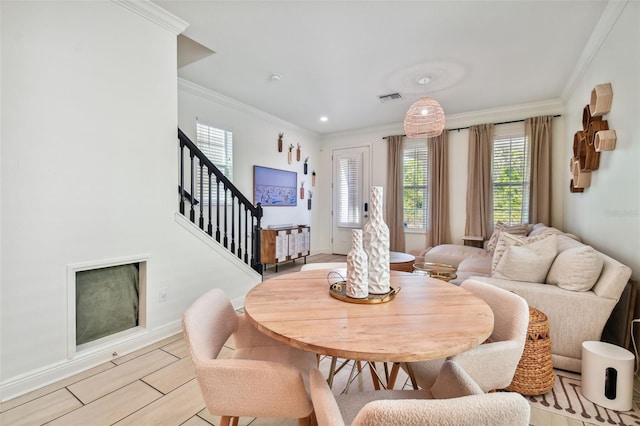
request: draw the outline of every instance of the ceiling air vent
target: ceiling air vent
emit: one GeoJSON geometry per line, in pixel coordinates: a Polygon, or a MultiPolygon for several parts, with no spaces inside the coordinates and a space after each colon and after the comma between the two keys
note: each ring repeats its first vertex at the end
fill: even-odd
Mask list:
{"type": "Polygon", "coordinates": [[[393,93],[389,94],[383,95],[378,96],[381,102],[385,103],[386,102],[394,100],[402,99],[402,96],[398,93],[393,93]]]}

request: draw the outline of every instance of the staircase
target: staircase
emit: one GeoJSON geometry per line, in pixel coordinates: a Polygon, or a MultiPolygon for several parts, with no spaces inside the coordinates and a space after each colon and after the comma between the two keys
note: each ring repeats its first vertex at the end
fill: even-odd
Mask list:
{"type": "Polygon", "coordinates": [[[178,129],[180,156],[179,184],[178,189],[180,195],[179,212],[258,273],[262,274],[262,265],[260,257],[260,234],[263,212],[260,202],[255,207],[180,129],[178,129]]]}

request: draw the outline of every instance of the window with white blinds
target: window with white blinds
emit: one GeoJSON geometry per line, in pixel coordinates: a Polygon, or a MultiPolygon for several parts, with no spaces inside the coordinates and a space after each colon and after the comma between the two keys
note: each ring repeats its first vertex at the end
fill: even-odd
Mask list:
{"type": "Polygon", "coordinates": [[[362,158],[362,154],[359,153],[351,155],[346,155],[338,159],[337,163],[338,173],[338,180],[337,184],[339,190],[337,198],[337,226],[342,227],[350,227],[357,228],[362,227],[362,216],[361,207],[363,204],[363,194],[361,186],[363,169],[362,158]]]}
{"type": "MultiPolygon", "coordinates": [[[[224,130],[205,125],[197,122],[197,134],[196,143],[198,147],[217,168],[230,180],[232,180],[233,152],[233,140],[231,131],[224,130]]],[[[209,203],[208,194],[208,186],[209,180],[205,166],[203,173],[203,194],[200,194],[200,174],[198,169],[196,172],[197,198],[202,201],[205,205],[209,203]]],[[[216,205],[216,196],[215,175],[211,175],[213,184],[212,191],[212,203],[216,205]]],[[[224,196],[221,184],[220,191],[221,198],[224,196]]],[[[230,203],[229,199],[226,203],[230,203]]]]}
{"type": "Polygon", "coordinates": [[[494,222],[500,221],[506,224],[528,223],[530,188],[530,147],[524,135],[524,123],[520,122],[496,126],[493,144],[492,172],[493,188],[493,210],[494,222]]]}
{"type": "Polygon", "coordinates": [[[426,230],[427,226],[428,198],[428,151],[425,140],[409,140],[405,139],[403,143],[403,205],[404,225],[405,229],[426,230]]]}

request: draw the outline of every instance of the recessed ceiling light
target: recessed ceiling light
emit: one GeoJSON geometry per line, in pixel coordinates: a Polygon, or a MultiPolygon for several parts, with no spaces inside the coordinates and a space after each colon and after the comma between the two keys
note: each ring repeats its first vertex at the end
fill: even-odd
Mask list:
{"type": "Polygon", "coordinates": [[[431,77],[429,76],[425,76],[421,77],[417,80],[418,84],[422,85],[426,85],[430,83],[431,81],[431,77]]]}
{"type": "Polygon", "coordinates": [[[278,81],[283,77],[279,74],[275,73],[270,76],[270,79],[273,81],[278,81]]]}
{"type": "Polygon", "coordinates": [[[320,121],[325,122],[326,122],[328,121],[328,117],[326,116],[322,116],[321,118],[320,116],[320,121]]]}

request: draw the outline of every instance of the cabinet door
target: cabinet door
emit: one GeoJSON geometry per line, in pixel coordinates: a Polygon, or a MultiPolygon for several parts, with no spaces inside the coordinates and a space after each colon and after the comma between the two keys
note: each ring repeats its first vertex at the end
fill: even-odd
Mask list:
{"type": "Polygon", "coordinates": [[[278,233],[276,243],[276,262],[282,262],[287,260],[289,255],[289,231],[285,230],[279,230],[278,233]]]}
{"type": "Polygon", "coordinates": [[[297,229],[287,231],[288,233],[288,249],[287,253],[290,259],[294,259],[298,257],[297,255],[296,248],[296,236],[298,232],[297,229]]]}
{"type": "Polygon", "coordinates": [[[272,263],[276,262],[276,241],[277,232],[270,230],[261,230],[260,238],[261,250],[261,261],[263,264],[272,263]]]}
{"type": "Polygon", "coordinates": [[[301,256],[308,256],[310,251],[310,228],[306,227],[307,228],[301,228],[300,232],[301,238],[301,256]]]}

